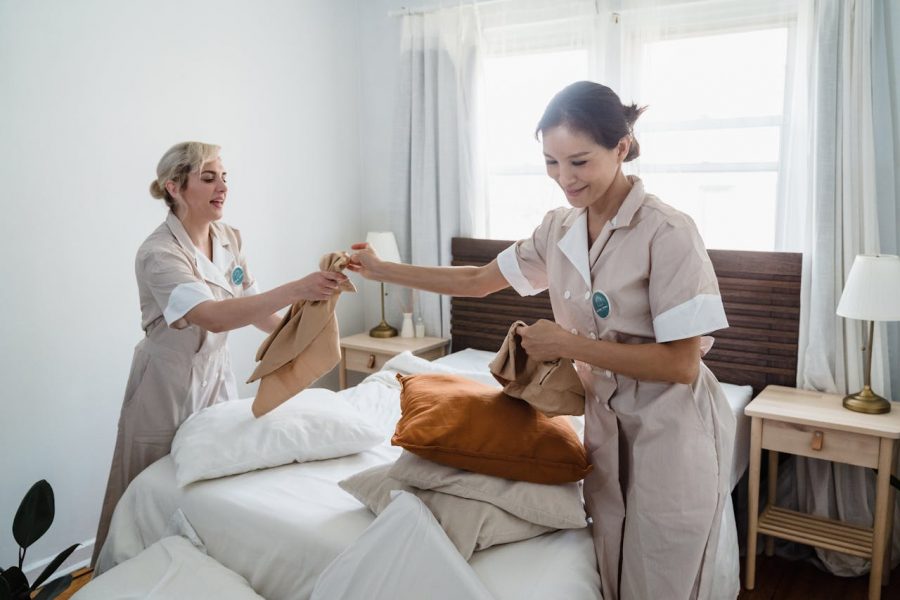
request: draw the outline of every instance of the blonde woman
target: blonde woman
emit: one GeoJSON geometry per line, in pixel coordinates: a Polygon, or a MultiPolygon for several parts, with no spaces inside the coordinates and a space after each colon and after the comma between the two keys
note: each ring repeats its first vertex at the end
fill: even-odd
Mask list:
{"type": "Polygon", "coordinates": [[[94,564],[104,542],[114,507],[130,481],[146,467],[170,452],[171,443],[178,426],[195,412],[214,403],[238,398],[226,343],[227,332],[251,324],[268,333],[280,323],[276,311],[303,299],[322,300],[332,296],[346,277],[338,272],[315,272],[260,294],[243,253],[239,231],[221,222],[228,192],[227,175],[216,145],[188,141],[171,147],[158,163],[156,179],[150,184],[150,195],[164,201],[169,210],[164,222],[138,248],[135,267],[145,336],[136,346],[119,422],[117,439],[92,560],[94,564]]]}

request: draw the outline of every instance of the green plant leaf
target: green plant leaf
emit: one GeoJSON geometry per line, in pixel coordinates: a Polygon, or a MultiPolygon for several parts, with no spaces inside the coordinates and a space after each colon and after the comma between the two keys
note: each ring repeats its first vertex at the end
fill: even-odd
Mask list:
{"type": "Polygon", "coordinates": [[[0,577],[0,600],[12,600],[12,593],[7,582],[5,578],[0,577]]]}
{"type": "Polygon", "coordinates": [[[40,480],[32,486],[21,502],[13,522],[13,533],[16,541],[24,550],[47,532],[53,521],[55,511],[53,489],[46,480],[40,480]]]}
{"type": "Polygon", "coordinates": [[[56,571],[59,567],[80,544],[76,543],[60,553],[54,558],[34,581],[31,586],[31,590],[35,590],[51,575],[56,571]]]}
{"type": "Polygon", "coordinates": [[[27,596],[29,591],[29,585],[26,577],[20,568],[13,566],[3,571],[0,578],[6,585],[12,598],[17,598],[23,595],[27,596]]]}
{"type": "Polygon", "coordinates": [[[43,586],[36,596],[35,595],[34,600],[51,600],[67,589],[71,583],[72,579],[72,574],[67,574],[56,579],[43,586]]]}

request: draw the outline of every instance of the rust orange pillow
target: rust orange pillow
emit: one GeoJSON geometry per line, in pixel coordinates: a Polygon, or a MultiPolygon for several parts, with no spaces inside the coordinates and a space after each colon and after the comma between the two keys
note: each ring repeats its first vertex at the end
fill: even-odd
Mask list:
{"type": "Polygon", "coordinates": [[[402,385],[401,400],[402,414],[391,442],[429,460],[469,471],[516,480],[547,484],[571,482],[583,479],[592,468],[588,461],[586,450],[565,416],[547,417],[522,400],[511,398],[496,388],[457,376],[441,374],[397,376],[402,385]]]}

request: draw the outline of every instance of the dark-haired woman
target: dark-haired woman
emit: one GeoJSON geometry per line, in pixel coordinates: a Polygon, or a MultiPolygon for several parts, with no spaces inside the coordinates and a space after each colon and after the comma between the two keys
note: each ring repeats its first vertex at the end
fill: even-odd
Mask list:
{"type": "MultiPolygon", "coordinates": [[[[483,296],[510,286],[525,296],[549,289],[555,322],[540,321],[522,331],[523,345],[534,360],[573,359],[586,392],[585,443],[594,467],[584,483],[585,502],[593,521],[593,534],[605,600],[712,598],[715,555],[728,488],[735,420],[717,380],[701,361],[701,335],[727,326],[716,277],[702,241],[692,220],[644,191],[642,180],[622,174],[622,163],[639,155],[632,129],[641,109],[623,105],[613,90],[594,82],[577,82],[553,97],[537,127],[549,175],[561,186],[571,207],[552,209],[530,238],[515,243],[485,267],[424,267],[381,262],[366,244],[356,244],[351,268],[366,277],[450,295],[483,296]]],[[[734,598],[738,589],[725,591],[734,598]]]]}

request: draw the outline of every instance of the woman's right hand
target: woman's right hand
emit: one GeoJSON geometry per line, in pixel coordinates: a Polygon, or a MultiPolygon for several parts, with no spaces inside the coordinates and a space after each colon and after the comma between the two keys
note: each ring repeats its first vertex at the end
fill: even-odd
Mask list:
{"type": "Polygon", "coordinates": [[[375,251],[368,243],[363,242],[352,244],[351,249],[355,251],[350,255],[350,262],[346,268],[352,271],[358,273],[367,279],[379,280],[378,269],[384,264],[375,251]]]}
{"type": "Polygon", "coordinates": [[[328,271],[318,271],[310,274],[296,281],[296,292],[298,299],[311,300],[315,301],[327,299],[338,292],[340,284],[348,279],[344,274],[338,272],[328,271]]]}

